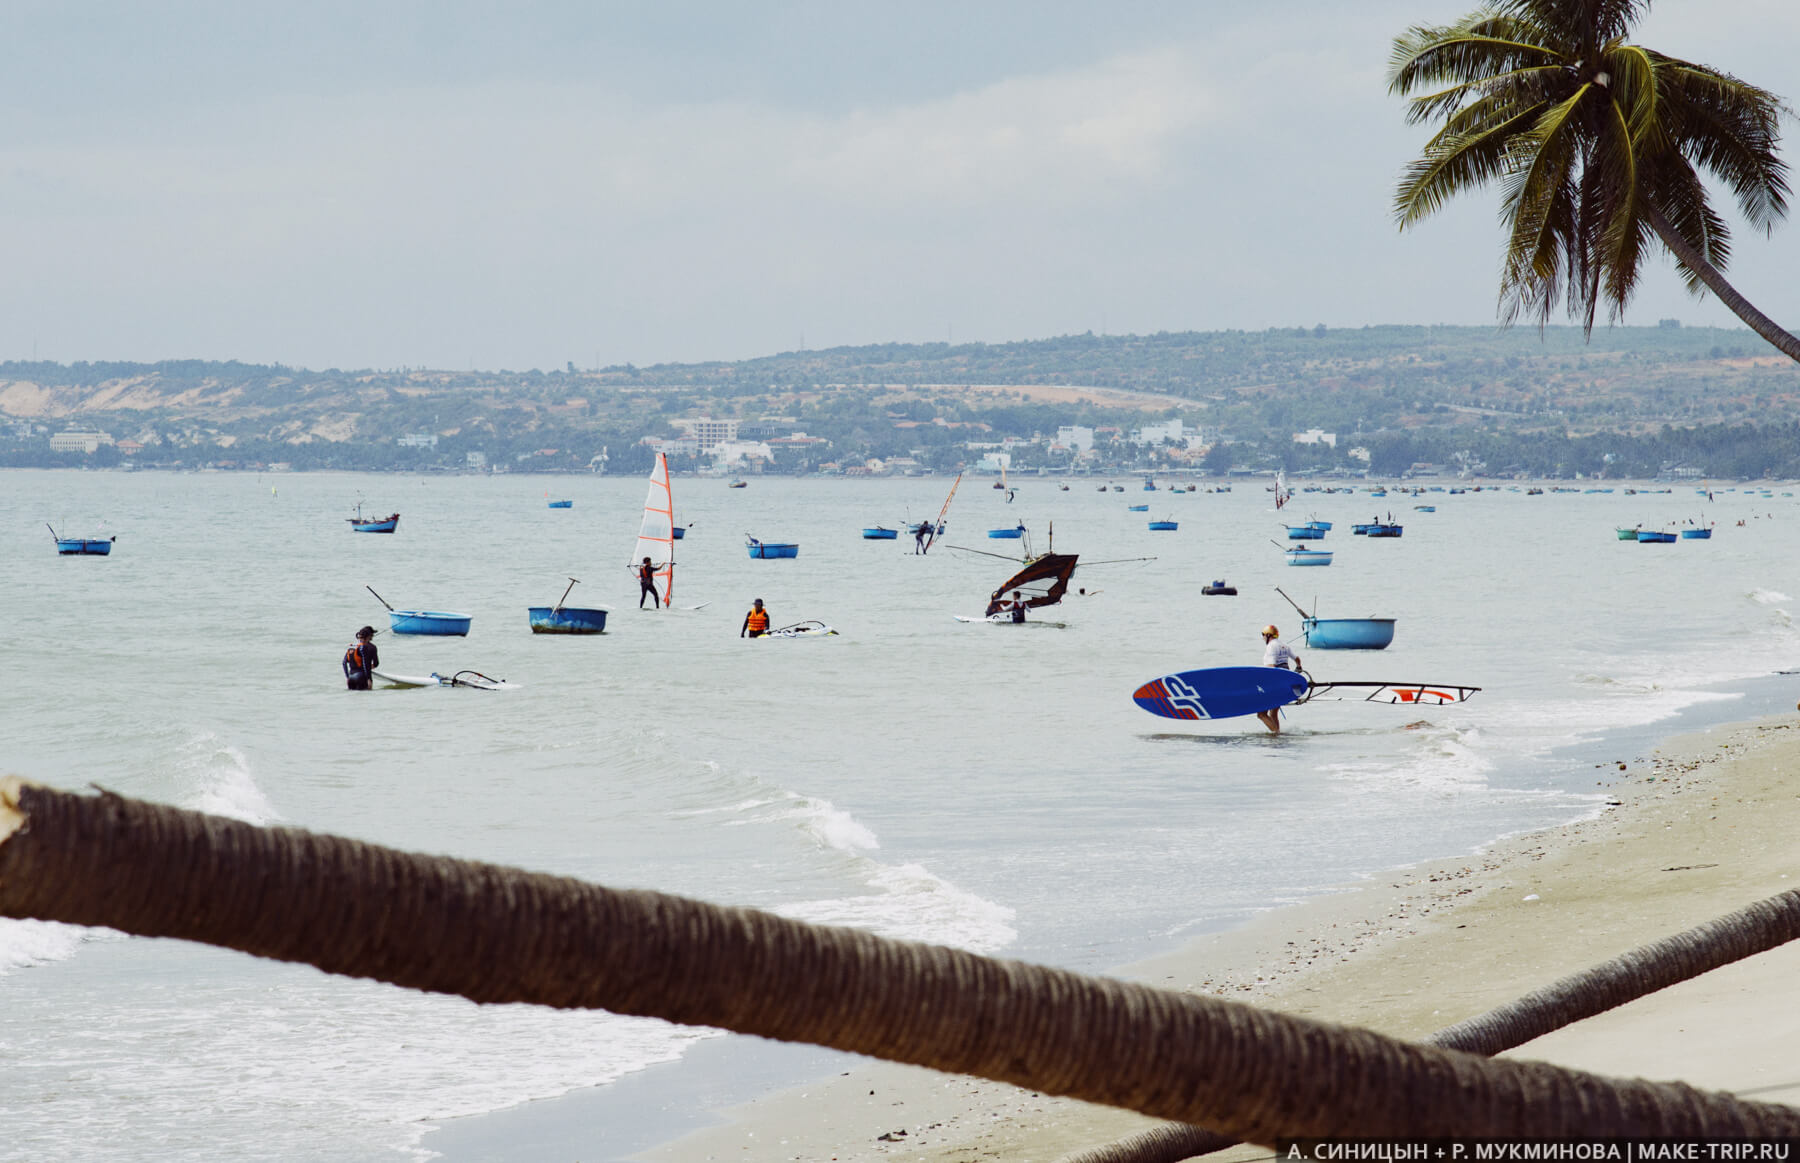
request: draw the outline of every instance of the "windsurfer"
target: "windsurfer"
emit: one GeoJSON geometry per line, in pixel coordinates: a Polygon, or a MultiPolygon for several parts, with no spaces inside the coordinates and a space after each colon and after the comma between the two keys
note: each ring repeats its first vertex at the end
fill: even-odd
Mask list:
{"type": "Polygon", "coordinates": [[[770,618],[761,598],[755,598],[751,609],[747,613],[740,631],[740,637],[757,638],[768,632],[770,624],[770,618]]]}
{"type": "Polygon", "coordinates": [[[373,670],[379,665],[379,654],[372,641],[375,631],[371,626],[365,625],[356,632],[355,641],[345,652],[342,663],[349,690],[371,690],[373,670]]]}
{"type": "Polygon", "coordinates": [[[645,595],[651,599],[651,605],[653,609],[661,607],[661,600],[655,584],[656,568],[649,556],[644,556],[636,571],[640,584],[639,608],[643,609],[645,595]]]}
{"type": "MultiPolygon", "coordinates": [[[[1278,628],[1271,624],[1263,627],[1262,636],[1266,646],[1262,665],[1284,669],[1301,670],[1300,658],[1285,644],[1280,641],[1278,628]]],[[[1256,712],[1258,718],[1272,734],[1280,734],[1280,708],[1273,709],[1256,712]]]]}
{"type": "Polygon", "coordinates": [[[932,528],[930,523],[922,521],[915,526],[915,555],[921,555],[927,553],[927,540],[932,528]]]}
{"type": "Polygon", "coordinates": [[[1018,590],[1014,590],[1012,595],[1013,600],[1009,607],[1011,623],[1020,624],[1026,621],[1027,604],[1018,590]]]}

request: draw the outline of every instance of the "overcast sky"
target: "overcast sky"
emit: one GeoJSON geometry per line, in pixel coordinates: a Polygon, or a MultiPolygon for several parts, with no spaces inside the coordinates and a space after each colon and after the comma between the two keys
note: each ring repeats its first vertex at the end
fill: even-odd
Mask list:
{"type": "MultiPolygon", "coordinates": [[[[1497,192],[1476,195],[1402,236],[1389,210],[1396,177],[1428,135],[1407,126],[1383,79],[1392,38],[1410,24],[1450,22],[1473,0],[1270,0],[1258,7],[1213,0],[1058,3],[1048,0],[583,3],[578,0],[159,3],[0,0],[0,359],[234,359],[325,367],[523,368],[744,358],[784,350],[886,341],[1005,341],[1081,332],[1493,322],[1500,248],[1497,192]]],[[[1788,0],[1661,0],[1634,39],[1800,99],[1800,3],[1788,0]]],[[[1800,222],[1760,237],[1724,205],[1737,236],[1733,281],[1772,317],[1800,327],[1800,222]]],[[[1664,261],[1649,272],[1627,322],[1737,323],[1714,303],[1693,300],[1664,261]]]]}

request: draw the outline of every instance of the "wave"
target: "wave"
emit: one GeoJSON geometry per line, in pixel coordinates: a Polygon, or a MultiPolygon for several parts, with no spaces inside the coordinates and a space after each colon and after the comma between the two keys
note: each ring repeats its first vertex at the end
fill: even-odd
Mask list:
{"type": "Polygon", "coordinates": [[[225,743],[215,733],[204,731],[195,734],[182,749],[172,771],[175,801],[184,808],[224,816],[260,826],[278,821],[279,815],[255,780],[248,759],[241,750],[225,743]]]}

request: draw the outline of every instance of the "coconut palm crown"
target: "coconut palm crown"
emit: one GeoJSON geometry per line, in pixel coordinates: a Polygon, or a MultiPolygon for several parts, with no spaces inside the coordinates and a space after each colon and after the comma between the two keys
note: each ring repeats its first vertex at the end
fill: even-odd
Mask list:
{"type": "Polygon", "coordinates": [[[1406,166],[1394,204],[1402,230],[1428,216],[1456,194],[1498,181],[1508,237],[1500,287],[1500,316],[1508,325],[1524,314],[1543,326],[1561,301],[1590,335],[1601,303],[1617,323],[1637,285],[1652,235],[1674,255],[1692,292],[1710,289],[1755,331],[1798,361],[1800,341],[1762,314],[1722,278],[1730,252],[1730,230],[1711,204],[1699,170],[1704,170],[1733,195],[1750,225],[1767,233],[1787,214],[1787,166],[1777,155],[1780,116],[1791,111],[1774,95],[1726,73],[1656,52],[1625,40],[1650,0],[1494,0],[1452,26],[1414,26],[1395,40],[1389,71],[1390,92],[1408,97],[1408,124],[1443,123],[1418,159],[1406,166]]]}

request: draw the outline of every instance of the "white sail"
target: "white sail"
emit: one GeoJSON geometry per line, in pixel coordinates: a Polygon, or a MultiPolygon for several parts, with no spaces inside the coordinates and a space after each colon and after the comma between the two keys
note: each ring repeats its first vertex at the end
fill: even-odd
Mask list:
{"type": "Polygon", "coordinates": [[[658,452],[650,477],[648,495],[644,507],[642,521],[630,564],[634,572],[648,557],[655,568],[656,577],[661,580],[660,597],[665,607],[672,601],[672,578],[674,561],[673,510],[668,467],[665,454],[658,452]]]}

